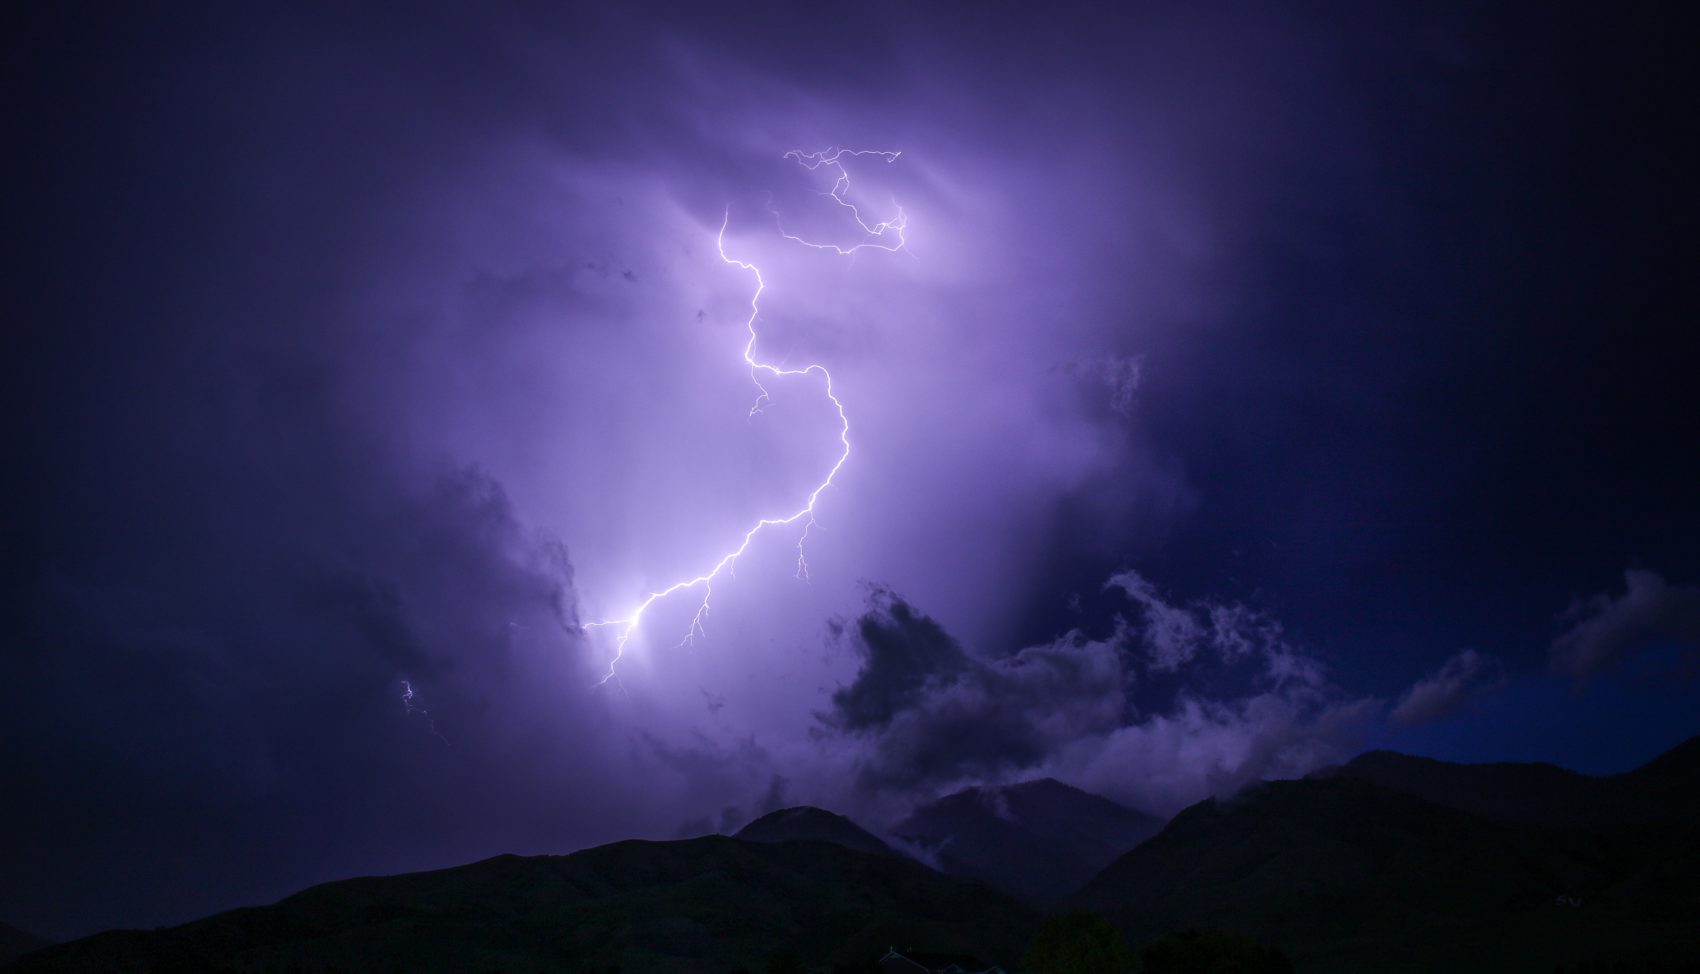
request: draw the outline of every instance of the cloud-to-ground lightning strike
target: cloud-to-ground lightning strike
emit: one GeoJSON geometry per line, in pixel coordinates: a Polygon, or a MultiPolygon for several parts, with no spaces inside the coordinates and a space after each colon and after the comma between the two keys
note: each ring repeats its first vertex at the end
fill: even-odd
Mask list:
{"type": "MultiPolygon", "coordinates": [[[[758,393],[749,415],[759,414],[770,397],[762,379],[819,374],[826,394],[838,416],[841,451],[823,479],[809,492],[804,503],[793,512],[762,518],[741,535],[739,542],[704,572],[651,592],[625,617],[588,622],[583,628],[617,628],[616,651],[600,684],[612,679],[629,639],[641,623],[645,612],[656,602],[678,592],[702,587],[703,597],[680,645],[703,633],[703,621],[709,610],[713,583],[721,573],[735,570],[735,563],[764,528],[803,523],[797,542],[797,577],[808,579],[804,548],[820,496],[831,485],[851,454],[850,423],[842,401],[836,396],[830,371],[816,362],[800,368],[787,368],[758,358],[760,299],[767,285],[759,267],[726,253],[725,236],[731,212],[728,206],[717,239],[717,250],[723,262],[751,273],[756,281],[746,325],[748,337],[742,354],[758,393]]],[[[779,233],[787,240],[819,250],[829,250],[846,257],[867,248],[895,252],[905,247],[906,216],[900,206],[892,218],[869,225],[857,205],[844,198],[851,182],[843,160],[851,157],[874,156],[888,163],[897,161],[900,151],[831,149],[818,152],[791,151],[784,155],[812,172],[826,166],[837,174],[831,190],[823,194],[848,211],[862,232],[862,240],[849,246],[810,241],[787,232],[781,223],[779,233]]]]}

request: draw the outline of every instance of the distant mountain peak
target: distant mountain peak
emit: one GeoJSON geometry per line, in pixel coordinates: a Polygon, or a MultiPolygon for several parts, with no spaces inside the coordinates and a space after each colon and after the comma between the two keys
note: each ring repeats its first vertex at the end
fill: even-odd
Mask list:
{"type": "Polygon", "coordinates": [[[890,831],[927,852],[945,872],[981,880],[1031,902],[1048,902],[1074,890],[1105,865],[1160,829],[1163,820],[1050,777],[1008,784],[969,787],[918,807],[890,831]]]}
{"type": "Polygon", "coordinates": [[[1691,738],[1634,770],[1610,776],[1594,776],[1539,762],[1458,763],[1388,751],[1367,751],[1332,772],[1333,776],[1354,778],[1499,821],[1570,826],[1691,820],[1700,804],[1700,737],[1691,738]]]}
{"type": "Polygon", "coordinates": [[[0,921],[0,965],[4,965],[23,954],[49,945],[50,941],[0,921]]]}
{"type": "Polygon", "coordinates": [[[994,802],[1012,798],[1069,801],[1117,808],[1136,812],[1140,811],[1106,797],[1086,790],[1051,777],[1044,777],[1002,784],[970,786],[935,800],[934,804],[975,799],[994,802]]]}
{"type": "Polygon", "coordinates": [[[1112,800],[1061,781],[1050,776],[997,786],[992,790],[1011,795],[1060,795],[1081,798],[1086,800],[1113,804],[1119,807],[1126,807],[1112,800]]]}
{"type": "Polygon", "coordinates": [[[851,823],[847,817],[815,806],[800,805],[778,809],[757,818],[745,826],[745,830],[766,823],[790,823],[824,821],[851,823]]]}
{"type": "Polygon", "coordinates": [[[768,813],[747,824],[733,836],[738,839],[756,842],[816,841],[833,843],[853,850],[891,856],[900,855],[883,841],[845,816],[813,806],[793,806],[768,813]]]}
{"type": "Polygon", "coordinates": [[[1084,794],[1093,794],[1075,786],[1071,785],[1049,776],[1006,784],[999,787],[1008,790],[1039,789],[1059,789],[1084,794]]]}
{"type": "Polygon", "coordinates": [[[1343,766],[1346,770],[1358,767],[1400,765],[1415,767],[1514,768],[1535,769],[1578,777],[1588,777],[1579,773],[1548,762],[1494,762],[1464,763],[1382,749],[1363,752],[1352,759],[1343,766]]]}

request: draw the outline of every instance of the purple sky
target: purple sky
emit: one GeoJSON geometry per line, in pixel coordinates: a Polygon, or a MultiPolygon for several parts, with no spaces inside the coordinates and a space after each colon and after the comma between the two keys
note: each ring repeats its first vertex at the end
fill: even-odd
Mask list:
{"type": "Polygon", "coordinates": [[[829,11],[656,9],[646,14],[503,10],[15,13],[10,55],[20,122],[9,412],[22,427],[8,480],[6,645],[0,660],[0,919],[54,936],[179,921],[328,879],[730,828],[779,803],[821,803],[876,825],[955,787],[1048,774],[1162,814],[1260,777],[1298,774],[1374,745],[1469,760],[1542,758],[1601,773],[1623,769],[1696,732],[1700,511],[1695,452],[1693,65],[1655,14],[1375,12],[1348,3],[1287,16],[1254,6],[1157,4],[1112,18],[1091,6],[1035,18],[962,7],[879,4],[829,11]],[[688,592],[652,607],[605,685],[614,634],[580,629],[716,562],[760,516],[795,510],[836,456],[835,419],[814,377],[774,380],[762,414],[741,357],[753,278],[715,251],[723,219],[728,255],[763,268],[762,357],[829,367],[851,422],[853,455],[819,503],[806,583],[795,578],[796,528],[765,530],[715,590],[703,637],[679,647],[697,603],[688,592]],[[837,146],[902,151],[899,160],[853,159],[851,198],[877,218],[902,205],[906,248],[842,258],[780,237],[855,243],[827,174],[782,157],[837,146]]]}

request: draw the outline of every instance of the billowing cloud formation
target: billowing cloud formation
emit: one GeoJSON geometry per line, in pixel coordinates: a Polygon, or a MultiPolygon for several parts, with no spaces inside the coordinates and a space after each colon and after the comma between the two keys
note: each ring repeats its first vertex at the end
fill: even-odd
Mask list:
{"type": "Polygon", "coordinates": [[[1003,660],[987,662],[967,653],[942,627],[887,589],[874,590],[867,612],[839,634],[859,652],[863,665],[855,680],[832,695],[832,708],[821,716],[828,727],[871,742],[871,754],[859,765],[858,780],[864,788],[909,791],[966,780],[990,780],[1036,766],[1065,744],[1084,735],[1105,733],[1117,726],[1125,709],[1124,674],[1116,641],[1092,641],[1073,632],[1054,644],[1027,648],[1003,660]]]}
{"type": "Polygon", "coordinates": [[[1291,685],[1221,700],[1184,693],[1169,710],[1119,728],[1102,739],[1076,740],[1045,767],[1048,773],[1138,807],[1167,814],[1211,794],[1227,794],[1255,781],[1299,776],[1349,756],[1365,726],[1381,712],[1381,701],[1291,685]]]}
{"type": "Polygon", "coordinates": [[[1464,649],[1450,657],[1437,671],[1420,679],[1408,689],[1389,713],[1389,721],[1396,726],[1413,726],[1443,719],[1456,713],[1480,693],[1503,682],[1505,676],[1503,667],[1498,660],[1471,649],[1464,649]]]}
{"type": "Polygon", "coordinates": [[[1141,611],[1140,643],[1148,666],[1157,671],[1174,672],[1194,661],[1203,653],[1210,653],[1220,662],[1233,663],[1253,656],[1267,663],[1269,675],[1279,682],[1295,679],[1314,684],[1322,681],[1322,674],[1312,661],[1289,648],[1279,621],[1241,604],[1205,600],[1182,606],[1161,598],[1154,585],[1136,572],[1123,572],[1111,578],[1105,587],[1121,590],[1141,611]]]}
{"type": "Polygon", "coordinates": [[[857,745],[857,778],[867,790],[919,794],[1045,772],[1154,810],[1169,811],[1213,792],[1229,791],[1254,779],[1299,774],[1342,756],[1360,725],[1380,708],[1374,700],[1349,698],[1328,684],[1322,664],[1288,644],[1277,621],[1243,604],[1202,601],[1187,606],[1169,602],[1139,574],[1125,571],[1105,586],[1124,593],[1139,611],[1136,620],[1118,619],[1102,639],[1073,630],[1053,642],[1028,647],[1005,657],[987,660],[966,650],[937,624],[887,588],[874,589],[866,613],[837,629],[863,660],[855,680],[838,690],[820,719],[831,734],[857,745]]]}
{"type": "Polygon", "coordinates": [[[1581,680],[1611,668],[1654,640],[1667,639],[1686,644],[1692,649],[1700,646],[1700,588],[1669,584],[1660,574],[1643,568],[1625,571],[1625,593],[1615,597],[1602,593],[1573,605],[1562,617],[1568,627],[1551,643],[1550,662],[1555,673],[1581,680]]]}

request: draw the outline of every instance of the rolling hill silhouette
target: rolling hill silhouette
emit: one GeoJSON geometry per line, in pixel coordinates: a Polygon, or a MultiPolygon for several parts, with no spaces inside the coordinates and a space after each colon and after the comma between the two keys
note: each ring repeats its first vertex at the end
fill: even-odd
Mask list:
{"type": "Polygon", "coordinates": [[[738,834],[670,842],[624,841],[564,856],[502,856],[454,869],[323,884],[266,907],[239,909],[166,930],[110,932],[23,955],[7,971],[536,971],[721,974],[763,970],[774,951],[793,950],[811,972],[868,963],[894,945],[979,956],[1014,967],[1039,919],[1033,909],[971,877],[985,879],[1062,909],[1090,909],[1115,920],[1136,947],[1171,931],[1216,926],[1281,947],[1301,972],[1700,970],[1700,740],[1695,738],[1628,774],[1594,778],[1544,764],[1459,765],[1378,751],[1305,779],[1269,782],[1191,806],[1154,834],[1151,817],[1051,780],[962,792],[921,808],[896,831],[929,844],[950,876],[906,858],[848,819],[818,808],[798,807],[762,816],[738,834]],[[1084,871],[1091,877],[1071,893],[1063,885],[1084,871]]]}
{"type": "Polygon", "coordinates": [[[1546,825],[1573,826],[1678,822],[1691,818],[1700,807],[1700,740],[1699,736],[1681,744],[1637,769],[1618,775],[1595,777],[1540,763],[1459,764],[1385,751],[1368,752],[1329,773],[1356,778],[1414,795],[1445,806],[1504,821],[1546,825]]]}
{"type": "Polygon", "coordinates": [[[0,964],[4,964],[23,954],[47,946],[48,941],[0,921],[0,964]]]}
{"type": "Polygon", "coordinates": [[[940,875],[913,861],[811,841],[766,843],[714,836],[673,842],[625,841],[559,857],[503,856],[448,870],[327,883],[268,906],[234,910],[173,929],[107,932],[24,956],[8,971],[114,972],[233,970],[549,971],[708,972],[762,969],[775,950],[793,949],[810,968],[874,959],[897,943],[1014,961],[1036,921],[1028,909],[992,889],[940,875]]]}
{"type": "Polygon", "coordinates": [[[1110,915],[1136,943],[1183,927],[1220,926],[1245,932],[1285,949],[1301,971],[1551,971],[1579,963],[1692,963],[1700,957],[1700,831],[1696,807],[1669,819],[1693,788],[1693,740],[1639,770],[1598,780],[1547,766],[1509,765],[1462,766],[1378,752],[1327,775],[1257,785],[1230,799],[1210,799],[1184,810],[1159,833],[1106,868],[1066,904],[1110,915]],[[1578,801],[1580,810],[1553,804],[1578,801]]]}

